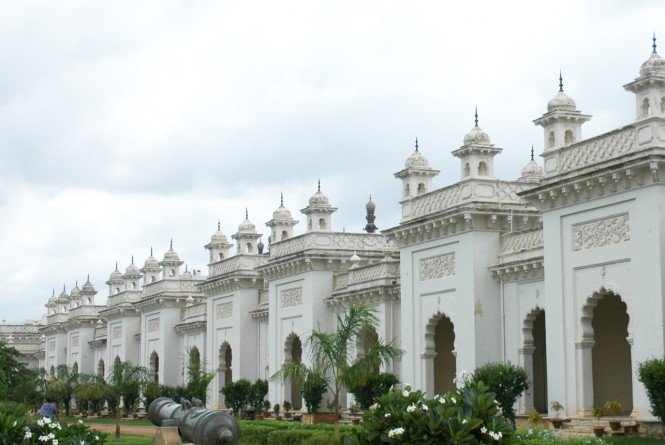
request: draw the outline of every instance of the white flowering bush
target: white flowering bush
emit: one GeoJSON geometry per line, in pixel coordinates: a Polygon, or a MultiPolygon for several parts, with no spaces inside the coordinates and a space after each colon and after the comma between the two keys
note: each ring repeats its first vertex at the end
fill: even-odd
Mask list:
{"type": "Polygon", "coordinates": [[[503,417],[493,394],[484,383],[470,381],[456,391],[429,399],[419,390],[414,390],[408,385],[398,389],[394,388],[379,398],[364,414],[363,423],[364,431],[356,432],[355,444],[433,444],[437,443],[504,444],[510,441],[514,433],[512,425],[503,417]]]}
{"type": "Polygon", "coordinates": [[[30,416],[27,409],[23,405],[7,404],[0,404],[0,444],[25,445],[98,445],[105,443],[107,435],[90,429],[81,422],[72,425],[68,425],[46,418],[41,418],[30,416]]]}

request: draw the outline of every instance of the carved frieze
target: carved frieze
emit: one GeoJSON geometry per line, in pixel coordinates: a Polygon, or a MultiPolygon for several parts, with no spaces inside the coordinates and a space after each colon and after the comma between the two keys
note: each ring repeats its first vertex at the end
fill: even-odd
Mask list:
{"type": "Polygon", "coordinates": [[[629,215],[626,213],[586,222],[572,225],[573,237],[573,251],[587,250],[630,241],[630,236],[629,215]]]}
{"type": "Polygon", "coordinates": [[[294,288],[290,289],[282,290],[280,295],[281,303],[281,307],[285,308],[303,305],[302,304],[302,288],[294,288]]]}
{"type": "Polygon", "coordinates": [[[112,337],[113,339],[117,339],[121,338],[122,332],[122,326],[114,326],[112,329],[112,337]]]}
{"type": "Polygon", "coordinates": [[[419,277],[420,281],[424,281],[429,280],[447,277],[455,275],[455,253],[454,252],[432,257],[424,258],[419,261],[419,277]]]}
{"type": "Polygon", "coordinates": [[[48,348],[49,352],[51,352],[55,351],[56,345],[55,339],[50,339],[49,341],[48,348]]]}
{"type": "Polygon", "coordinates": [[[216,318],[218,319],[222,319],[231,318],[233,313],[233,303],[231,302],[228,302],[217,305],[216,310],[216,318]]]}
{"type": "Polygon", "coordinates": [[[77,336],[73,336],[71,339],[71,344],[72,348],[80,346],[79,345],[79,337],[77,336]]]}
{"type": "Polygon", "coordinates": [[[158,332],[160,328],[160,318],[152,318],[147,321],[147,330],[149,333],[152,332],[158,332]]]}

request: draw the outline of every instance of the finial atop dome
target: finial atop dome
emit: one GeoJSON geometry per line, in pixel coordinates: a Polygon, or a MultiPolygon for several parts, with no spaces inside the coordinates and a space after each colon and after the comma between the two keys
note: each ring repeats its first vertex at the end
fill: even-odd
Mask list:
{"type": "Polygon", "coordinates": [[[320,192],[321,190],[321,181],[319,177],[318,182],[317,191],[320,192]]]}
{"type": "Polygon", "coordinates": [[[479,127],[478,122],[479,122],[478,115],[477,106],[475,107],[474,120],[475,124],[469,133],[466,134],[463,140],[464,145],[490,145],[490,139],[488,135],[479,127]]]}
{"type": "Polygon", "coordinates": [[[653,42],[652,49],[653,47],[653,54],[657,54],[656,48],[657,50],[656,40],[655,31],[654,31],[652,40],[653,42]]]}
{"type": "Polygon", "coordinates": [[[280,207],[283,207],[283,192],[281,192],[280,195],[280,207]]]}
{"type": "Polygon", "coordinates": [[[417,153],[419,148],[418,143],[418,139],[416,136],[415,143],[415,150],[417,153]]]}
{"type": "Polygon", "coordinates": [[[134,256],[132,253],[131,258],[131,264],[134,264],[134,256]]]}
{"type": "Polygon", "coordinates": [[[563,92],[563,86],[562,73],[560,69],[559,82],[559,92],[563,92]]]}
{"type": "Polygon", "coordinates": [[[173,249],[173,240],[171,237],[170,242],[170,249],[173,249]]]}
{"type": "Polygon", "coordinates": [[[534,161],[534,150],[533,145],[532,143],[531,152],[531,161],[534,161]]]}
{"type": "Polygon", "coordinates": [[[248,209],[246,206],[245,211],[245,218],[247,221],[248,217],[248,209]]]}
{"type": "Polygon", "coordinates": [[[116,259],[115,266],[115,270],[118,271],[118,263],[116,259]]]}
{"type": "Polygon", "coordinates": [[[527,164],[522,170],[520,180],[533,181],[539,180],[544,175],[544,170],[534,159],[534,149],[532,143],[531,151],[530,160],[527,164]]]}
{"type": "Polygon", "coordinates": [[[218,218],[217,230],[220,231],[221,231],[221,223],[219,219],[218,218]]]}
{"type": "Polygon", "coordinates": [[[477,105],[475,108],[475,127],[478,127],[478,116],[477,105]]]}

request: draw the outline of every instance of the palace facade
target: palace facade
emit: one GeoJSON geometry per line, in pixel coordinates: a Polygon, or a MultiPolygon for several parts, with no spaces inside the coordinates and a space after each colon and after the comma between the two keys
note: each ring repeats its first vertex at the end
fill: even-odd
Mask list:
{"type": "MultiPolygon", "coordinates": [[[[221,387],[240,378],[268,378],[285,363],[310,360],[302,344],[312,329],[332,330],[337,315],[356,302],[375,307],[381,323],[371,336],[394,341],[406,354],[384,369],[432,395],[453,389],[456,374],[491,361],[509,361],[525,367],[533,388],[519,400],[519,413],[546,412],[552,400],[560,401],[568,417],[587,417],[607,400],[618,400],[636,420],[653,420],[645,390],[635,375],[638,361],[665,356],[665,60],[658,54],[655,49],[625,90],[635,95],[635,121],[590,139],[582,138],[582,127],[589,119],[563,91],[563,84],[535,124],[544,129],[543,166],[532,157],[517,180],[496,178],[493,159],[502,151],[476,123],[452,155],[460,160],[460,181],[438,190],[431,183],[438,173],[418,147],[394,176],[402,184],[400,224],[378,234],[374,225],[374,202],[367,203],[367,234],[333,231],[334,206],[319,188],[301,211],[305,233],[294,235],[295,218],[282,202],[266,225],[271,237],[268,247],[262,244],[255,225],[246,218],[230,238],[217,229],[205,246],[210,257],[207,273],[187,269],[172,245],[160,260],[152,255],[141,266],[131,263],[123,272],[116,268],[108,278],[108,303],[97,304],[98,292],[89,281],[48,299],[45,319],[39,324],[1,327],[0,334],[21,347],[30,363],[51,372],[60,364],[68,364],[81,372],[106,374],[115,362],[127,360],[146,366],[155,381],[171,385],[184,383],[182,357],[194,347],[217,374],[212,386],[212,406],[224,407],[221,387]]],[[[271,382],[269,400],[291,400],[297,410],[303,406],[298,386],[271,382]]],[[[359,341],[353,348],[361,356],[372,341],[359,341]]]]}

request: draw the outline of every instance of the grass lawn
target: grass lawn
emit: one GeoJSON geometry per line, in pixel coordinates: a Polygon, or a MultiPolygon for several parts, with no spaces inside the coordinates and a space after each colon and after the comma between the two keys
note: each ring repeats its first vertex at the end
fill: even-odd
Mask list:
{"type": "Polygon", "coordinates": [[[112,434],[107,437],[106,444],[120,444],[143,445],[152,445],[152,437],[143,436],[139,435],[121,434],[121,440],[117,443],[113,434],[112,434]]]}
{"type": "MultiPolygon", "coordinates": [[[[60,419],[61,422],[71,423],[75,423],[82,419],[84,424],[88,425],[101,424],[115,424],[115,418],[105,417],[107,418],[99,418],[95,417],[87,418],[69,417],[65,417],[60,419]]],[[[148,426],[153,426],[151,422],[147,420],[140,420],[131,418],[121,418],[121,428],[123,425],[148,426]]]]}
{"type": "Polygon", "coordinates": [[[665,441],[653,438],[638,437],[634,437],[604,436],[603,438],[608,442],[614,445],[653,445],[664,444],[665,441]]]}

